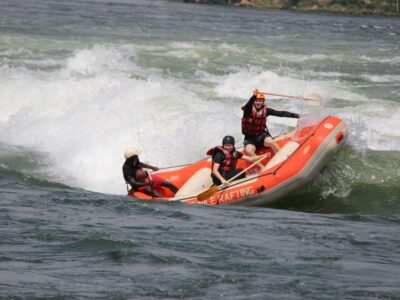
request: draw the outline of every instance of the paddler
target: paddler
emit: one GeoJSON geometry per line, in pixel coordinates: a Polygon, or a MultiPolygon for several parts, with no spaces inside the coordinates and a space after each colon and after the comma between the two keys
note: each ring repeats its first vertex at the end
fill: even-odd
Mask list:
{"type": "Polygon", "coordinates": [[[178,188],[174,185],[168,181],[155,174],[151,175],[149,175],[149,173],[142,169],[138,169],[135,174],[135,178],[138,182],[145,183],[150,183],[150,185],[138,187],[139,188],[135,188],[135,191],[138,191],[154,197],[163,197],[161,187],[166,187],[171,190],[171,192],[175,194],[178,190],[178,188]]]}
{"type": "MultiPolygon", "coordinates": [[[[235,141],[234,137],[228,135],[223,138],[222,142],[222,146],[218,146],[208,150],[207,154],[212,156],[212,165],[211,169],[212,171],[211,175],[214,185],[219,185],[221,184],[228,185],[227,181],[243,171],[243,169],[236,169],[236,165],[239,159],[243,159],[251,162],[255,161],[262,156],[254,156],[250,157],[239,152],[235,150],[235,141]]],[[[245,172],[236,179],[245,178],[245,172]]]]}
{"type": "Polygon", "coordinates": [[[122,168],[124,178],[127,183],[134,189],[145,186],[151,186],[152,182],[141,182],[136,179],[136,174],[137,170],[145,168],[151,169],[155,171],[159,171],[159,168],[140,162],[139,155],[141,151],[135,148],[129,148],[124,151],[124,155],[126,160],[122,168]]]}
{"type": "Polygon", "coordinates": [[[279,151],[280,147],[273,139],[268,130],[266,122],[269,115],[273,116],[293,118],[299,118],[299,114],[284,111],[280,111],[269,108],[265,103],[265,97],[264,93],[259,93],[258,89],[254,89],[252,97],[249,100],[242,108],[243,112],[242,125],[242,132],[244,135],[244,142],[245,150],[250,156],[254,156],[257,149],[263,147],[271,147],[275,153],[279,151]]]}

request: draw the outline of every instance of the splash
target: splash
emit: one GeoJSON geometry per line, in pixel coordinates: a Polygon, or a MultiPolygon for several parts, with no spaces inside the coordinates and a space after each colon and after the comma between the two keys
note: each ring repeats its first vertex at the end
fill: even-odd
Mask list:
{"type": "MultiPolygon", "coordinates": [[[[303,77],[301,72],[277,68],[266,71],[257,66],[249,67],[240,63],[227,69],[226,65],[234,63],[229,55],[216,58],[216,54],[227,50],[234,58],[249,53],[245,47],[223,42],[216,47],[214,42],[200,44],[193,42],[130,44],[96,44],[92,46],[75,48],[64,57],[29,57],[30,64],[26,64],[26,57],[19,62],[17,67],[3,60],[1,65],[0,98],[1,103],[0,120],[1,142],[46,154],[51,164],[46,164],[44,174],[60,182],[85,189],[101,192],[123,194],[125,190],[121,172],[124,149],[132,146],[142,148],[141,159],[161,167],[188,163],[204,158],[207,149],[218,144],[224,135],[230,134],[241,141],[240,124],[240,108],[250,97],[254,88],[294,95],[309,93],[318,93],[326,100],[321,115],[333,114],[343,118],[350,126],[350,136],[346,141],[359,152],[365,149],[400,150],[400,139],[398,131],[400,112],[396,103],[386,102],[381,99],[369,99],[338,80],[331,80],[324,70],[320,79],[315,70],[312,78],[303,77]],[[39,65],[51,64],[51,68],[36,68],[30,63],[35,62],[39,65]],[[172,56],[176,59],[175,64],[168,63],[172,56]]],[[[275,97],[270,97],[267,102],[272,108],[306,114],[310,110],[304,102],[275,97]]],[[[273,134],[281,133],[279,126],[270,124],[273,134]]],[[[26,52],[25,56],[34,55],[26,52]]]]}

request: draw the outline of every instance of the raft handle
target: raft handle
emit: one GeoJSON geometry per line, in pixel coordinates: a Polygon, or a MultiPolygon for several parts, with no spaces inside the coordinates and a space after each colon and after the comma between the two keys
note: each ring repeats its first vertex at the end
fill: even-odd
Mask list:
{"type": "Polygon", "coordinates": [[[336,141],[338,145],[341,141],[342,141],[344,137],[344,134],[341,130],[336,136],[336,141]]]}

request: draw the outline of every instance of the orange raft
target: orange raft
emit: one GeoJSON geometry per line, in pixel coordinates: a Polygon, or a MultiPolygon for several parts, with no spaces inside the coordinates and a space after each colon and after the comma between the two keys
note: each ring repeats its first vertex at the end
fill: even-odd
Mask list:
{"type": "MultiPolygon", "coordinates": [[[[210,197],[202,201],[198,201],[198,195],[212,187],[211,172],[211,158],[207,158],[178,169],[157,173],[157,175],[171,182],[180,189],[174,196],[167,188],[162,188],[163,198],[155,198],[139,192],[129,192],[128,196],[133,196],[140,199],[153,200],[176,201],[193,204],[217,205],[230,204],[250,206],[265,206],[310,182],[327,164],[340,147],[347,133],[347,125],[337,117],[329,116],[313,125],[298,129],[290,133],[278,137],[274,140],[280,145],[281,149],[274,155],[271,149],[261,149],[258,154],[266,153],[266,157],[262,162],[264,166],[261,170],[258,166],[247,171],[246,178],[231,182],[228,187],[221,189],[210,195],[210,197]]],[[[240,159],[237,168],[245,168],[252,164],[240,159]]]]}

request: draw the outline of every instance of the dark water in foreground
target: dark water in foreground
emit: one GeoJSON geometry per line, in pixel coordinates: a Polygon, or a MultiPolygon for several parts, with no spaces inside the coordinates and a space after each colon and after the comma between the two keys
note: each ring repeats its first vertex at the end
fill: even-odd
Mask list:
{"type": "MultiPolygon", "coordinates": [[[[162,1],[70,1],[0,1],[0,299],[382,299],[400,299],[400,165],[399,106],[400,88],[399,23],[397,18],[360,17],[275,11],[242,10],[210,6],[193,6],[162,1]],[[322,113],[338,115],[349,125],[350,135],[330,166],[310,185],[268,208],[222,207],[193,206],[176,203],[145,202],[126,198],[121,176],[122,152],[126,146],[142,146],[144,159],[161,166],[181,164],[197,160],[228,131],[240,138],[240,120],[233,116],[255,86],[286,94],[319,93],[326,101],[322,113]]],[[[272,107],[303,113],[303,103],[272,98],[272,107]]],[[[270,125],[275,133],[281,128],[270,125]]]]}
{"type": "Polygon", "coordinates": [[[38,186],[22,183],[13,185],[1,180],[2,199],[0,211],[1,235],[0,261],[1,295],[9,299],[32,298],[81,299],[88,298],[113,299],[179,299],[183,298],[206,299],[399,299],[399,215],[327,214],[306,213],[262,208],[206,207],[167,203],[148,203],[140,201],[130,201],[125,198],[88,193],[63,187],[38,186]]]}
{"type": "MultiPolygon", "coordinates": [[[[268,299],[399,299],[399,281],[400,241],[398,233],[400,224],[399,201],[377,203],[377,199],[364,205],[356,200],[324,199],[315,196],[317,187],[307,188],[289,197],[275,206],[294,210],[237,207],[233,206],[213,207],[195,206],[176,203],[149,202],[88,192],[13,172],[2,171],[0,183],[1,198],[0,211],[0,284],[1,298],[8,299],[268,299]],[[371,212],[371,205],[378,213],[371,212]]],[[[369,194],[368,186],[360,189],[369,194]]]]}

